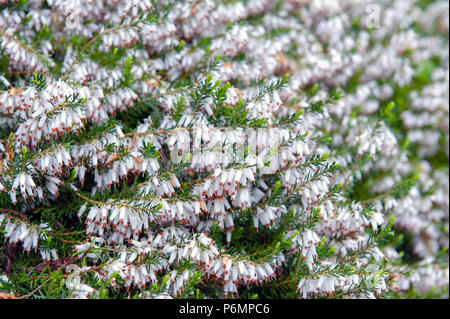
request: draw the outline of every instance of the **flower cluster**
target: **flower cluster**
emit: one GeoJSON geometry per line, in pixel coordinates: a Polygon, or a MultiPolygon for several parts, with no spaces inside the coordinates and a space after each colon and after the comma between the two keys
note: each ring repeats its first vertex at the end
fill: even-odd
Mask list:
{"type": "MultiPolygon", "coordinates": [[[[403,297],[427,294],[434,285],[440,298],[448,288],[449,185],[448,181],[449,129],[448,1],[399,0],[373,2],[369,0],[250,0],[246,1],[112,0],[30,0],[26,1],[0,1],[0,223],[6,247],[20,246],[28,253],[38,255],[48,271],[64,270],[65,284],[57,297],[94,298],[110,296],[148,298],[197,297],[279,297],[322,298],[377,298],[392,294],[403,297]]],[[[15,258],[3,269],[11,286],[22,292],[20,272],[43,265],[14,265],[24,261],[15,258]]]]}

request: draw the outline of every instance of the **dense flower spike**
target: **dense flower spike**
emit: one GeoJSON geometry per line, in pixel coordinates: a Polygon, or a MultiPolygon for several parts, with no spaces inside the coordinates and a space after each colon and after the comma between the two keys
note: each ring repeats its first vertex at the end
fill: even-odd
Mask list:
{"type": "Polygon", "coordinates": [[[30,0],[0,2],[0,226],[7,247],[20,246],[40,264],[6,265],[0,271],[20,293],[26,286],[18,273],[43,268],[64,273],[63,295],[72,298],[95,298],[115,295],[123,298],[228,297],[281,297],[317,298],[384,298],[388,292],[406,298],[431,294],[442,297],[448,290],[449,185],[448,181],[449,129],[448,1],[295,0],[197,1],[165,0],[30,0]]]}

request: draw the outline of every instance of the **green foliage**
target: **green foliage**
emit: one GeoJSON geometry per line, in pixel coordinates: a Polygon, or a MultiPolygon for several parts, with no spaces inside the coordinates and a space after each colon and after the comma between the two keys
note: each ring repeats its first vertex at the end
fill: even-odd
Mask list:
{"type": "MultiPolygon", "coordinates": [[[[173,42],[161,49],[143,41],[144,34],[138,33],[131,43],[105,46],[105,36],[137,29],[145,25],[164,26],[173,7],[182,1],[153,2],[154,8],[145,13],[140,9],[133,19],[121,18],[118,26],[108,21],[87,36],[83,33],[71,32],[60,39],[51,32],[63,26],[39,25],[30,37],[20,31],[15,34],[18,46],[33,53],[48,71],[16,70],[16,61],[0,48],[0,89],[13,95],[30,85],[39,93],[46,90],[56,78],[72,85],[74,89],[91,89],[103,81],[104,75],[88,74],[83,84],[70,80],[69,71],[90,61],[109,77],[112,71],[120,76],[103,88],[101,107],[108,104],[108,99],[122,89],[140,93],[137,98],[118,110],[107,110],[106,120],[96,123],[85,116],[82,129],[40,141],[35,148],[17,143],[18,137],[14,135],[21,120],[33,117],[22,110],[16,114],[1,114],[0,141],[0,180],[7,191],[0,191],[0,213],[17,222],[40,228],[38,249],[23,253],[19,243],[10,243],[7,238],[0,240],[0,272],[8,275],[8,281],[0,283],[0,291],[12,292],[17,296],[40,299],[76,297],[74,278],[95,289],[92,298],[109,299],[127,298],[132,299],[161,296],[174,281],[173,274],[187,274],[184,285],[173,296],[183,298],[222,298],[223,282],[214,276],[205,276],[204,265],[178,256],[169,266],[167,254],[161,248],[137,254],[133,241],[148,240],[142,234],[126,240],[123,246],[111,244],[101,245],[86,230],[90,217],[80,213],[80,208],[131,208],[139,216],[154,217],[147,230],[156,236],[171,228],[184,230],[180,240],[168,239],[168,243],[179,248],[200,232],[212,238],[222,257],[259,264],[270,263],[284,256],[273,276],[256,284],[239,284],[237,290],[239,298],[302,298],[298,283],[303,279],[359,277],[360,282],[344,289],[338,286],[331,295],[309,296],[319,298],[342,298],[364,296],[374,292],[380,280],[392,281],[391,274],[408,265],[405,277],[415,270],[420,259],[413,248],[416,238],[396,224],[388,209],[385,213],[386,223],[370,224],[348,233],[337,227],[334,234],[320,239],[315,245],[314,268],[309,264],[301,250],[312,243],[299,241],[307,231],[320,232],[326,214],[337,216],[340,211],[348,211],[348,216],[369,220],[387,199],[401,200],[414,191],[430,197],[441,189],[439,185],[422,185],[422,161],[427,161],[433,170],[449,173],[446,128],[439,127],[439,150],[424,158],[419,155],[420,142],[411,143],[402,114],[411,110],[411,96],[433,83],[433,72],[445,62],[439,56],[430,56],[412,67],[415,73],[410,83],[401,87],[388,76],[373,81],[391,86],[394,94],[385,100],[377,100],[380,108],[369,113],[363,104],[350,107],[344,121],[334,109],[341,98],[357,92],[364,84],[365,69],[351,69],[345,84],[335,89],[331,76],[315,75],[306,87],[293,90],[289,83],[305,70],[291,70],[284,57],[299,63],[304,63],[303,49],[295,40],[269,59],[283,60],[274,71],[275,75],[290,73],[270,80],[266,74],[248,80],[232,76],[223,82],[213,80],[222,68],[258,67],[259,59],[250,50],[220,54],[214,51],[215,38],[196,30],[190,34],[180,29],[168,36],[173,42]],[[235,191],[260,188],[262,197],[244,208],[232,205],[225,210],[234,220],[233,226],[225,226],[215,221],[209,230],[198,231],[191,223],[178,219],[159,221],[163,205],[152,200],[164,200],[171,205],[180,202],[201,202],[198,188],[216,172],[210,167],[197,171],[189,165],[194,155],[188,151],[176,164],[168,155],[171,151],[164,138],[181,130],[190,131],[196,128],[193,121],[188,124],[180,123],[187,117],[191,120],[204,120],[207,125],[223,130],[283,129],[290,134],[277,147],[272,147],[261,165],[245,163],[253,155],[249,144],[244,149],[244,163],[226,163],[222,170],[237,171],[243,168],[253,168],[258,179],[245,185],[236,182],[235,191]],[[57,197],[44,188],[44,199],[27,199],[19,195],[30,191],[17,188],[18,200],[14,204],[11,197],[13,180],[21,173],[31,174],[37,185],[48,185],[53,175],[45,170],[32,174],[42,156],[59,148],[71,151],[82,145],[91,145],[88,153],[60,167],[57,197]],[[399,173],[389,165],[380,168],[377,164],[383,159],[382,151],[358,153],[359,144],[348,138],[361,126],[365,127],[373,136],[383,127],[395,135],[399,151],[393,161],[405,158],[411,165],[399,173]],[[154,279],[141,287],[126,284],[129,278],[120,275],[118,271],[106,274],[106,266],[122,257],[136,252],[136,258],[122,266],[161,266],[154,279]],[[261,103],[285,89],[294,91],[274,118],[250,117],[250,103],[261,103]],[[271,157],[297,142],[311,143],[310,155],[293,154],[276,173],[261,173],[271,165],[271,157]],[[107,175],[113,166],[133,162],[104,190],[99,185],[99,176],[107,175]],[[278,216],[263,225],[255,223],[261,211],[268,208],[287,208],[276,212],[278,216]],[[170,194],[141,187],[152,181],[152,177],[175,188],[170,194]],[[374,250],[393,247],[400,253],[391,261],[375,258],[374,250]],[[138,163],[153,160],[159,167],[153,175],[137,169],[138,163]],[[327,191],[317,197],[306,195],[319,181],[326,181],[327,191]],[[390,177],[395,184],[386,191],[377,191],[375,187],[390,177]],[[285,181],[287,172],[302,172],[291,186],[285,181]],[[39,252],[53,250],[60,258],[42,259],[39,252]],[[200,58],[191,64],[183,60],[182,53],[190,58],[197,51],[200,58]],[[86,251],[76,251],[74,247],[83,243],[89,246],[86,251]],[[170,128],[159,129],[162,119],[168,120],[170,128]],[[137,131],[142,123],[150,123],[148,131],[137,131]],[[97,164],[90,163],[95,153],[101,157],[97,164]],[[53,49],[49,55],[42,49],[48,43],[53,49]],[[345,247],[347,241],[358,242],[357,247],[345,247]],[[87,169],[82,182],[79,171],[83,166],[87,169]],[[238,94],[237,102],[230,103],[228,97],[238,94]],[[74,53],[68,64],[66,56],[71,49],[74,53]],[[328,200],[334,204],[330,212],[325,204],[328,200]],[[303,131],[303,124],[318,130],[303,131]],[[164,104],[169,97],[176,102],[164,104]],[[76,266],[72,273],[67,265],[76,266]]],[[[268,10],[222,26],[227,32],[237,25],[253,27],[267,24],[272,14],[287,13],[283,1],[277,1],[268,10]]],[[[54,109],[45,112],[47,118],[59,117],[66,110],[85,110],[90,100],[75,93],[65,96],[61,104],[49,99],[54,109]]],[[[435,298],[448,295],[448,288],[433,287],[426,294],[411,288],[403,294],[390,289],[375,295],[379,297],[418,298],[435,298]]],[[[260,41],[274,41],[303,34],[304,30],[294,30],[269,24],[267,31],[260,41]]],[[[4,2],[0,9],[21,10],[24,16],[23,28],[34,21],[26,0],[4,2]]],[[[329,59],[331,43],[315,34],[310,38],[322,58],[329,59]]],[[[374,38],[375,29],[363,29],[369,36],[368,46],[387,46],[391,38],[390,34],[378,44],[374,38]]],[[[196,217],[203,223],[211,221],[216,208],[212,205],[207,209],[203,207],[196,217]]],[[[350,19],[349,36],[361,35],[362,17],[350,19]]],[[[440,246],[435,261],[448,267],[448,249],[440,246]]],[[[304,21],[299,11],[289,13],[289,22],[304,21]]],[[[446,226],[432,220],[429,226],[448,234],[446,226]]],[[[400,52],[401,59],[412,59],[414,48],[400,52]]],[[[186,18],[175,21],[176,29],[195,15],[194,9],[186,18]]],[[[1,239],[7,236],[6,220],[0,224],[1,239]]],[[[208,198],[223,200],[231,195],[207,194],[208,198]]],[[[423,0],[416,2],[421,9],[429,6],[433,1],[423,0]]],[[[44,1],[40,9],[50,10],[54,6],[44,1]]],[[[418,34],[426,33],[417,22],[414,29],[418,34]]],[[[105,217],[110,228],[116,227],[109,218],[109,210],[105,217]]],[[[359,49],[356,45],[348,54],[356,54],[359,49]]],[[[15,106],[28,108],[24,100],[15,106]]],[[[170,206],[177,214],[180,206],[170,206]]],[[[219,148],[225,153],[225,142],[219,148]]],[[[209,146],[203,139],[200,146],[209,146]]],[[[234,0],[220,3],[236,4],[234,0]]],[[[246,7],[250,1],[241,1],[246,7]]]]}

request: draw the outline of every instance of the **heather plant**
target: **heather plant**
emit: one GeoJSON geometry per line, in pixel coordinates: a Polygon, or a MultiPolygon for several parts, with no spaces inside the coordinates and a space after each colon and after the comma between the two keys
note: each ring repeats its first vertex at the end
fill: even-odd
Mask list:
{"type": "Polygon", "coordinates": [[[240,1],[116,0],[0,0],[0,288],[0,297],[45,298],[448,298],[449,182],[449,102],[449,3],[445,1],[410,0],[244,0],[240,1]]]}

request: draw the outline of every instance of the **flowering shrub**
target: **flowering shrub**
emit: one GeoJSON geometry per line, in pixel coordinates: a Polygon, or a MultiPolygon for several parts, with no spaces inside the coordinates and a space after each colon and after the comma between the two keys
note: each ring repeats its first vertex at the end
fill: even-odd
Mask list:
{"type": "Polygon", "coordinates": [[[167,0],[1,0],[0,5],[0,195],[0,291],[16,296],[42,298],[220,298],[225,297],[254,298],[403,298],[448,296],[449,185],[448,180],[449,134],[449,34],[449,1],[403,0],[295,0],[189,1],[167,0]]]}

